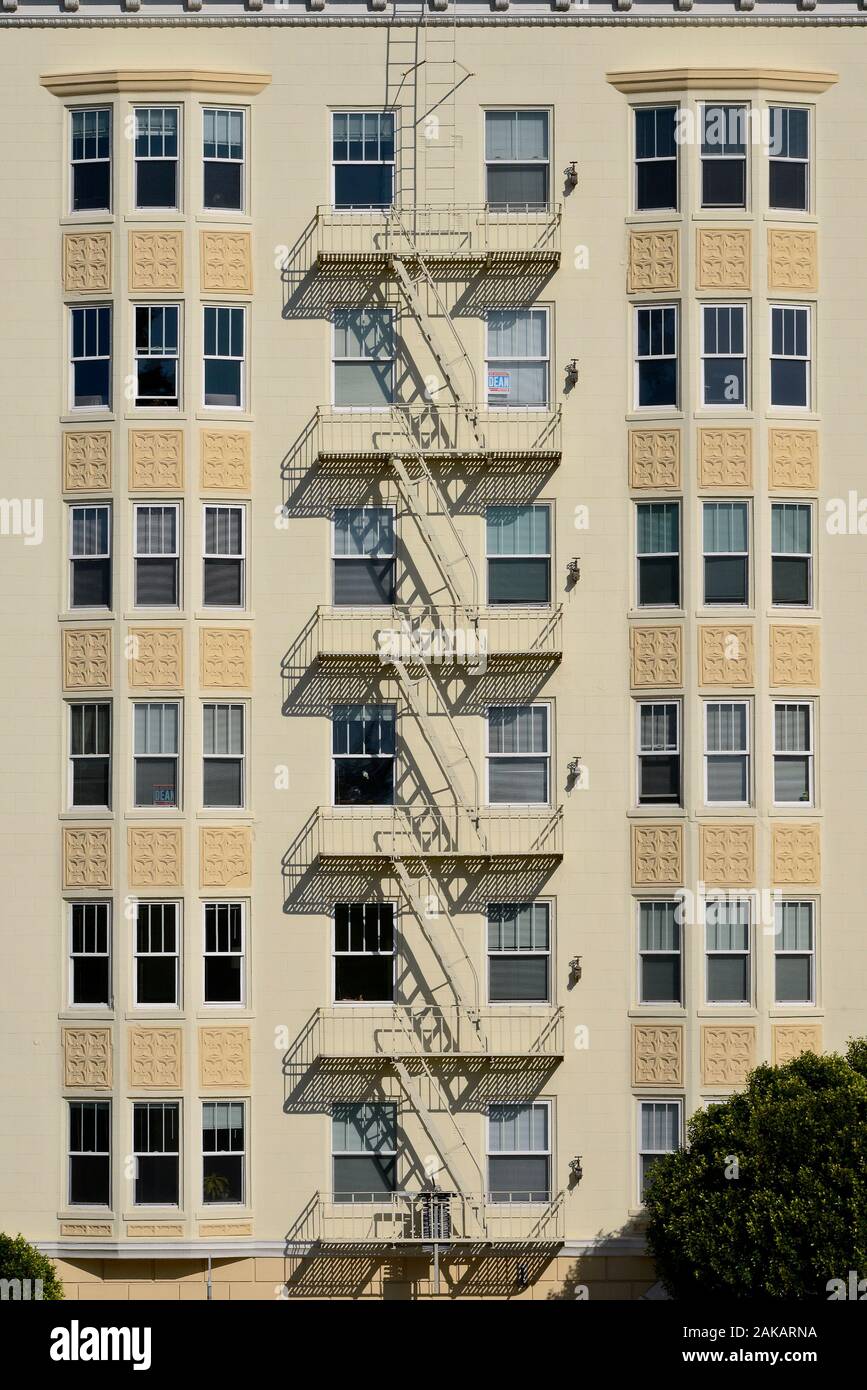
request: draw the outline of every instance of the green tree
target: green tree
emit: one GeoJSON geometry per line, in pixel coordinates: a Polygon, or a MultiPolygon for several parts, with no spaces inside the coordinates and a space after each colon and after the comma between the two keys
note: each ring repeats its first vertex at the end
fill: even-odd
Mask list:
{"type": "Polygon", "coordinates": [[[727,1101],[697,1112],[689,1121],[685,1148],[659,1160],[651,1172],[645,1197],[648,1245],[664,1287],[674,1298],[828,1298],[828,1280],[847,1279],[850,1271],[867,1278],[867,1039],[850,1041],[846,1056],[804,1054],[782,1067],[761,1066],[751,1073],[745,1090],[727,1101]]]}
{"type": "MultiPolygon", "coordinates": [[[[53,1262],[31,1245],[20,1234],[14,1238],[0,1232],[0,1280],[42,1281],[41,1298],[46,1301],[58,1301],[64,1298],[63,1287],[53,1262]]],[[[35,1297],[35,1291],[31,1283],[31,1299],[35,1297]]]]}

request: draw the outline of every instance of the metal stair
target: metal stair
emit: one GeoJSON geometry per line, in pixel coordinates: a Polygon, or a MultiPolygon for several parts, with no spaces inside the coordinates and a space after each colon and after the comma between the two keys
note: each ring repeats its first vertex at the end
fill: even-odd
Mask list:
{"type": "Polygon", "coordinates": [[[424,878],[429,891],[425,896],[426,900],[436,899],[437,915],[430,914],[416,891],[414,882],[402,860],[398,859],[394,863],[394,870],[406,901],[417,920],[442,969],[458,1005],[464,1007],[470,1015],[478,1015],[480,996],[479,979],[471,958],[450,914],[442,905],[429,873],[425,869],[424,878]],[[460,978],[469,974],[473,996],[469,1000],[460,986],[460,978]]]}
{"type": "Polygon", "coordinates": [[[476,610],[478,606],[478,576],[471,558],[457,529],[445,496],[433,477],[420,451],[412,454],[416,475],[412,477],[402,455],[396,454],[390,455],[390,461],[401,483],[404,495],[419,529],[441,572],[444,581],[456,606],[476,610]],[[426,501],[422,494],[425,487],[433,494],[444,522],[450,546],[443,545],[446,536],[440,536],[432,525],[426,501]],[[468,593],[461,578],[461,569],[468,571],[470,588],[468,593]]]}

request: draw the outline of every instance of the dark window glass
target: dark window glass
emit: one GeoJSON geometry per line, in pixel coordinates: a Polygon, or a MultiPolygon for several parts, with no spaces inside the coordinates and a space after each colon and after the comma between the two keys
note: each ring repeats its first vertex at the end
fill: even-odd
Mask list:
{"type": "Polygon", "coordinates": [[[675,139],[676,107],[639,108],[635,113],[636,159],[636,210],[676,209],[678,204],[677,171],[677,147],[675,139]]]}
{"type": "Polygon", "coordinates": [[[746,159],[747,111],[745,107],[731,106],[706,106],[702,114],[702,203],[704,207],[745,207],[746,191],[746,159]]]}
{"type": "Polygon", "coordinates": [[[488,599],[491,604],[546,604],[550,602],[550,560],[546,557],[522,557],[518,558],[488,558],[488,599]]]}
{"type": "Polygon", "coordinates": [[[135,601],[137,606],[178,606],[178,560],[174,557],[150,557],[137,559],[135,563],[136,590],[135,601]]]}
{"type": "Polygon", "coordinates": [[[335,804],[340,805],[391,805],[394,801],[394,760],[390,758],[339,758],[335,760],[335,804]]]}
{"type": "Polygon", "coordinates": [[[362,560],[364,559],[336,559],[333,564],[334,605],[365,606],[394,603],[396,563],[394,559],[362,560]]]}
{"type": "Polygon", "coordinates": [[[243,805],[243,775],[241,759],[228,757],[212,758],[205,757],[204,762],[204,784],[203,805],[214,807],[239,807],[243,805]]]}
{"type": "Polygon", "coordinates": [[[74,560],[72,564],[72,584],[71,607],[111,607],[111,563],[109,558],[89,560],[74,560]]]}
{"type": "Polygon", "coordinates": [[[110,1102],[72,1102],[70,1108],[69,1199],[72,1205],[88,1205],[111,1206],[110,1147],[110,1102]]]}
{"type": "Polygon", "coordinates": [[[204,560],[204,603],[208,606],[224,606],[239,607],[243,601],[243,561],[239,559],[210,557],[204,560]]]}
{"type": "Polygon", "coordinates": [[[549,1202],[550,1198],[549,1156],[511,1155],[489,1157],[489,1200],[493,1203],[515,1201],[549,1202]]]}
{"type": "Polygon", "coordinates": [[[135,762],[135,806],[175,806],[177,802],[177,759],[172,757],[157,757],[137,756],[135,762]]]}
{"type": "Polygon", "coordinates": [[[158,1104],[136,1103],[134,1107],[134,1149],[136,1156],[136,1173],[134,1187],[134,1200],[136,1205],[177,1205],[179,1200],[179,1106],[175,1104],[158,1104]]]}
{"type": "Polygon", "coordinates": [[[710,604],[746,605],[748,598],[748,562],[746,556],[706,556],[705,561],[705,603],[710,604]]]}

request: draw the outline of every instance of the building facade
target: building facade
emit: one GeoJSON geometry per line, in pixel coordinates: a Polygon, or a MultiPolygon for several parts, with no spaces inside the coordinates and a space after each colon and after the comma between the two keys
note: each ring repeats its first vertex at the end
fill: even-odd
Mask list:
{"type": "Polygon", "coordinates": [[[756,1064],[840,1047],[864,1030],[867,983],[858,904],[866,895],[862,607],[866,579],[860,321],[866,301],[861,4],[769,0],[588,3],[309,0],[173,3],[3,0],[2,325],[2,789],[4,936],[0,1223],[58,1258],[69,1297],[564,1298],[641,1298],[655,1282],[641,1234],[641,1186],[657,1155],[681,1144],[691,1113],[736,1091],[756,1064]]]}

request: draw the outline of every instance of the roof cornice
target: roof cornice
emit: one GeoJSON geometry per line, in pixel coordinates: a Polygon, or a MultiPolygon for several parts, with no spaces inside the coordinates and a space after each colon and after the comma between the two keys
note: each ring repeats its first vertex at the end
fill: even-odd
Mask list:
{"type": "Polygon", "coordinates": [[[153,68],[126,68],[105,70],[44,73],[40,75],[41,85],[54,95],[63,98],[73,96],[130,92],[146,93],[187,91],[228,93],[252,96],[262,91],[271,81],[270,74],[224,70],[153,68]]]}
{"type": "Polygon", "coordinates": [[[837,73],[794,69],[690,67],[682,68],[613,71],[606,74],[607,81],[621,92],[628,94],[694,90],[711,91],[747,91],[760,90],[791,91],[816,94],[824,92],[838,81],[837,73]]]}

